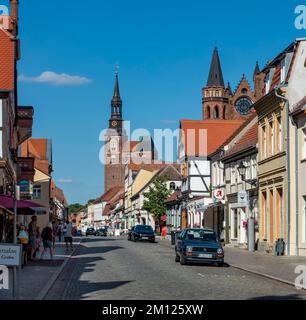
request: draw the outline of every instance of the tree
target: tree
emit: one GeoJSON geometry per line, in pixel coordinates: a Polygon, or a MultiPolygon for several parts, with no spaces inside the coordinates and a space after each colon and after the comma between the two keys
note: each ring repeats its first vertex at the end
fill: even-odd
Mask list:
{"type": "Polygon", "coordinates": [[[170,192],[167,188],[166,183],[167,179],[159,176],[153,181],[153,186],[149,188],[149,191],[143,194],[145,198],[144,203],[142,209],[147,211],[154,215],[155,219],[159,220],[162,215],[166,212],[165,200],[168,198],[171,193],[170,192]]]}
{"type": "Polygon", "coordinates": [[[75,213],[80,211],[85,208],[84,206],[78,203],[73,203],[75,204],[71,204],[68,208],[69,215],[70,214],[75,213]]]}

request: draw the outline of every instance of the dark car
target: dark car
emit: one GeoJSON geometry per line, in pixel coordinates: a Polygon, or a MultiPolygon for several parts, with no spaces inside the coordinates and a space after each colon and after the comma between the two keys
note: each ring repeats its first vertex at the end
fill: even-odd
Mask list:
{"type": "Polygon", "coordinates": [[[95,234],[96,236],[100,236],[105,237],[107,236],[107,229],[105,228],[101,228],[97,230],[95,234]]]}
{"type": "Polygon", "coordinates": [[[127,236],[127,240],[130,241],[132,240],[132,235],[134,231],[135,227],[133,226],[132,228],[128,230],[127,236]]]}
{"type": "Polygon", "coordinates": [[[206,228],[202,229],[195,229],[187,228],[189,229],[184,229],[178,237],[175,248],[175,261],[179,262],[183,265],[189,262],[200,263],[213,263],[219,266],[224,266],[224,252],[222,246],[218,241],[216,233],[211,229],[206,228]]]}
{"type": "Polygon", "coordinates": [[[90,227],[92,228],[87,228],[86,232],[86,236],[94,236],[96,232],[94,228],[90,227]]]}
{"type": "Polygon", "coordinates": [[[152,227],[148,225],[136,225],[134,229],[131,234],[131,240],[135,242],[137,241],[141,241],[146,240],[151,242],[155,242],[155,235],[152,227]]]}

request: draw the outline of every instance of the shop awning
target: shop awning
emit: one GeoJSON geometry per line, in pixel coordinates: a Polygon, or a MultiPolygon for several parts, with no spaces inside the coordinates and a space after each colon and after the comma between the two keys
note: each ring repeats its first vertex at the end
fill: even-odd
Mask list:
{"type": "MultiPolygon", "coordinates": [[[[25,200],[18,200],[17,203],[17,214],[20,215],[27,215],[44,214],[46,213],[46,209],[40,205],[31,201],[25,200]]],[[[14,202],[13,198],[8,196],[2,195],[0,195],[0,206],[4,209],[6,209],[12,212],[14,209],[14,202]]]]}

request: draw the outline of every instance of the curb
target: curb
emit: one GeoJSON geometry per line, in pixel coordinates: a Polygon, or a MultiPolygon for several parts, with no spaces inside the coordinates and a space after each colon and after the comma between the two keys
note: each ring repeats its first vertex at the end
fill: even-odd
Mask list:
{"type": "Polygon", "coordinates": [[[295,287],[295,283],[294,283],[290,281],[286,280],[276,277],[263,273],[259,272],[237,265],[232,264],[228,264],[229,266],[234,268],[237,269],[242,270],[249,273],[254,274],[261,277],[267,278],[271,280],[277,281],[291,286],[295,287]]]}
{"type": "Polygon", "coordinates": [[[61,266],[59,268],[52,276],[41,290],[34,300],[44,300],[44,299],[59,276],[67,264],[70,259],[73,255],[82,241],[82,238],[77,244],[76,242],[74,249],[71,253],[65,260],[61,266]]]}

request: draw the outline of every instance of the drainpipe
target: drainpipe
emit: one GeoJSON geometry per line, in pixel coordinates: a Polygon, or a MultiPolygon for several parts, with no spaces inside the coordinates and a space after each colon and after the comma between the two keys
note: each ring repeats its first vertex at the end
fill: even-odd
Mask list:
{"type": "Polygon", "coordinates": [[[291,198],[290,200],[291,192],[291,183],[290,162],[290,137],[289,128],[290,124],[289,119],[289,100],[285,97],[279,94],[278,95],[278,90],[286,87],[285,85],[275,86],[275,96],[285,101],[286,121],[286,153],[287,175],[287,192],[288,196],[287,203],[287,254],[289,257],[290,253],[290,249],[291,217],[291,198]]]}
{"type": "Polygon", "coordinates": [[[295,198],[296,206],[295,204],[296,212],[295,218],[296,232],[295,254],[297,257],[299,254],[299,178],[298,174],[299,160],[299,151],[298,130],[298,124],[292,117],[292,122],[294,127],[295,133],[295,198]]]}

